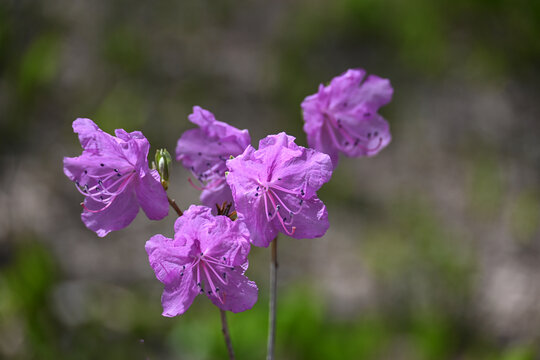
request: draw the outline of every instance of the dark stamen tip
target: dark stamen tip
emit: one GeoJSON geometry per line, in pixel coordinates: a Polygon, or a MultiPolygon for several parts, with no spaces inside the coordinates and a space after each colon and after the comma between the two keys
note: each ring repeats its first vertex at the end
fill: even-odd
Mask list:
{"type": "Polygon", "coordinates": [[[198,152],[198,155],[201,156],[203,154],[200,152],[198,152]]]}
{"type": "Polygon", "coordinates": [[[102,167],[106,166],[102,163],[99,165],[102,167]]]}
{"type": "Polygon", "coordinates": [[[120,171],[117,169],[113,169],[115,170],[113,171],[118,173],[120,171]]]}

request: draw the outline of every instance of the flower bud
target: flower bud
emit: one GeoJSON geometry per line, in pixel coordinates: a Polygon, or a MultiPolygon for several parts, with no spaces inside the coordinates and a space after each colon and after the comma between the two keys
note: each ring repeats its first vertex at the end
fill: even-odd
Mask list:
{"type": "Polygon", "coordinates": [[[161,179],[161,184],[166,191],[168,189],[169,181],[170,168],[172,160],[169,152],[165,149],[157,149],[155,156],[155,165],[161,179]]]}

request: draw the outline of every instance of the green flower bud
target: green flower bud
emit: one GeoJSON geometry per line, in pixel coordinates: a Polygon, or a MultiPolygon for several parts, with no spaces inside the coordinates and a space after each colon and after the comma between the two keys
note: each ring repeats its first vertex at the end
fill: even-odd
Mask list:
{"type": "Polygon", "coordinates": [[[166,191],[168,188],[169,182],[170,168],[172,161],[171,157],[169,153],[166,149],[157,149],[155,156],[155,165],[158,172],[160,176],[162,185],[166,191]]]}

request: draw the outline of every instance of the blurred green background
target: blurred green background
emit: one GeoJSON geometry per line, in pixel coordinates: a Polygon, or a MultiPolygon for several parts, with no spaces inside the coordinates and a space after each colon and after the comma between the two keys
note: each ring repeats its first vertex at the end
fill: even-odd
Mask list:
{"type": "MultiPolygon", "coordinates": [[[[323,239],[310,240],[281,239],[277,350],[278,359],[313,359],[464,360],[481,359],[524,360],[540,359],[540,6],[539,0],[282,0],[165,1],[2,0],[0,8],[0,359],[207,359],[227,357],[220,331],[218,310],[201,296],[184,316],[171,319],[161,317],[161,284],[152,276],[143,243],[154,233],[172,234],[173,214],[161,222],[150,222],[141,214],[131,226],[100,240],[80,222],[80,195],[62,173],[62,156],[77,156],[81,151],[70,124],[77,117],[90,117],[108,132],[116,128],[144,131],[154,149],[165,146],[172,152],[181,133],[192,126],[186,119],[194,104],[212,110],[218,119],[250,130],[253,144],[266,135],[285,130],[306,145],[299,105],[303,98],[346,69],[358,67],[391,80],[395,91],[394,101],[380,111],[392,125],[393,143],[373,159],[342,159],[332,179],[319,193],[329,209],[331,228],[323,239]]],[[[248,275],[259,284],[260,299],[253,310],[228,317],[238,359],[261,359],[265,355],[269,251],[255,247],[251,254],[248,275]]],[[[198,201],[198,194],[187,184],[188,173],[175,165],[170,193],[184,208],[198,201]]]]}

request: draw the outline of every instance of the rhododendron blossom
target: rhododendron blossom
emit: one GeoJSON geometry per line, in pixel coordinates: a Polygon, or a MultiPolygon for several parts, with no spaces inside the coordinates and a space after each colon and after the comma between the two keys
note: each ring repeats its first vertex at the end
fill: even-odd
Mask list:
{"type": "Polygon", "coordinates": [[[305,98],[301,105],[305,122],[304,126],[309,146],[317,150],[329,154],[335,167],[338,162],[340,152],[349,157],[373,156],[389,144],[391,137],[388,122],[377,113],[378,109],[391,101],[393,90],[389,81],[371,74],[364,82],[365,71],[361,69],[352,69],[334,78],[328,86],[320,85],[318,92],[305,98]]]}
{"type": "Polygon", "coordinates": [[[165,285],[162,297],[163,315],[170,317],[182,314],[187,310],[198,294],[206,294],[215,305],[224,310],[239,312],[249,309],[256,303],[258,291],[256,284],[244,275],[248,265],[247,257],[250,249],[249,232],[243,222],[233,221],[225,216],[212,216],[210,208],[192,205],[183,215],[177,219],[174,227],[175,233],[173,240],[162,235],[156,235],[146,242],[146,248],[150,264],[159,280],[165,285]]]}
{"type": "Polygon", "coordinates": [[[75,182],[77,190],[85,197],[81,218],[85,225],[102,237],[112,231],[124,228],[132,222],[141,207],[150,219],[157,220],[164,218],[168,213],[168,202],[166,193],[161,185],[157,171],[149,169],[147,160],[150,144],[140,131],[136,131],[129,133],[122,129],[115,130],[116,137],[103,132],[92,120],[80,118],[73,122],[73,130],[78,134],[83,150],[81,157],[64,157],[64,173],[71,180],[75,182]]]}
{"type": "Polygon", "coordinates": [[[191,122],[199,126],[199,128],[187,130],[178,141],[176,149],[176,159],[181,162],[184,167],[190,170],[201,185],[191,184],[201,191],[201,202],[214,210],[216,203],[220,205],[224,202],[232,203],[233,201],[230,189],[225,180],[225,173],[227,169],[225,162],[229,157],[241,154],[250,143],[251,139],[247,130],[240,130],[223,122],[217,121],[212,113],[196,105],[188,118],[191,122]]]}
{"type": "Polygon", "coordinates": [[[250,231],[252,243],[257,246],[267,247],[280,231],[297,239],[322,237],[329,227],[327,211],[322,201],[318,199],[316,192],[325,182],[329,181],[333,169],[329,156],[315,150],[298,146],[294,142],[295,138],[282,132],[276,135],[270,135],[260,141],[258,151],[249,145],[241,155],[227,161],[228,172],[227,181],[231,188],[239,221],[244,221],[250,231]]]}

